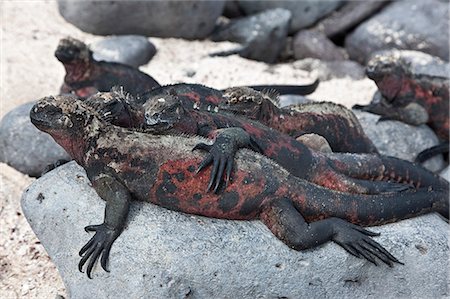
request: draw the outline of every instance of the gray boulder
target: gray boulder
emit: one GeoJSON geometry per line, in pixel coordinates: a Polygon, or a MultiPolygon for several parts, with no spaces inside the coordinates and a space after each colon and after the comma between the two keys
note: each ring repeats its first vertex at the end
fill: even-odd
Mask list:
{"type": "Polygon", "coordinates": [[[148,36],[165,37],[177,37],[191,39],[198,39],[207,37],[214,28],[216,20],[221,14],[223,10],[224,4],[224,0],[210,1],[154,1],[150,0],[130,1],[72,1],[58,0],[58,5],[59,11],[65,19],[83,31],[99,35],[124,34],[135,34],[148,36]]]}
{"type": "Polygon", "coordinates": [[[104,60],[103,61],[115,62],[129,65],[136,68],[149,62],[152,57],[156,54],[156,48],[146,37],[137,35],[125,35],[123,36],[111,36],[90,45],[90,48],[93,52],[93,58],[98,61],[104,60]]]}
{"type": "Polygon", "coordinates": [[[392,48],[401,49],[418,50],[441,58],[448,61],[449,57],[449,29],[448,25],[449,13],[449,4],[434,0],[425,1],[417,0],[407,0],[405,1],[396,1],[388,6],[376,15],[360,25],[354,32],[347,36],[345,46],[351,58],[365,64],[368,58],[373,52],[392,48]]]}
{"type": "Polygon", "coordinates": [[[343,78],[348,77],[356,80],[360,80],[366,77],[364,67],[358,63],[354,61],[349,60],[335,61],[323,61],[318,59],[310,58],[299,60],[294,62],[294,68],[304,70],[310,72],[310,76],[320,79],[321,81],[325,81],[330,80],[336,78],[343,78]]]}
{"type": "MultiPolygon", "coordinates": [[[[426,149],[435,145],[439,144],[439,139],[431,129],[427,125],[413,126],[397,121],[384,121],[378,122],[380,116],[370,113],[358,110],[353,110],[360,122],[366,134],[373,142],[381,154],[397,157],[409,161],[414,161],[417,154],[426,149]]],[[[441,170],[445,165],[442,155],[438,155],[421,164],[426,168],[434,172],[441,170]]]]}
{"type": "Polygon", "coordinates": [[[148,203],[132,203],[127,226],[112,247],[110,258],[110,273],[104,272],[98,264],[94,269],[92,281],[85,274],[78,272],[77,265],[80,259],[77,251],[93,236],[84,231],[84,226],[103,222],[104,203],[91,187],[82,168],[72,162],[52,171],[34,182],[25,192],[22,198],[22,208],[27,219],[61,274],[70,298],[328,298],[332,297],[347,298],[377,297],[386,298],[410,297],[429,298],[449,296],[448,283],[449,267],[448,225],[437,215],[433,214],[370,229],[382,234],[375,239],[406,264],[390,268],[384,265],[377,266],[348,254],[336,244],[328,243],[316,249],[299,252],[290,249],[280,241],[259,221],[232,221],[207,218],[170,211],[148,203]]]}
{"type": "Polygon", "coordinates": [[[321,20],[313,28],[323,33],[328,37],[335,37],[339,35],[343,35],[353,28],[377,12],[383,7],[389,3],[388,1],[348,1],[342,6],[340,8],[321,20]]]}
{"type": "Polygon", "coordinates": [[[233,54],[238,54],[243,57],[269,63],[274,63],[285,46],[289,23],[292,14],[286,9],[271,9],[255,15],[232,20],[227,23],[221,24],[211,36],[212,41],[230,41],[242,44],[239,48],[228,51],[216,53],[212,53],[213,56],[223,56],[233,54]]]}
{"type": "Polygon", "coordinates": [[[30,121],[29,112],[35,102],[30,102],[17,107],[5,115],[0,122],[0,162],[4,162],[19,171],[32,176],[40,176],[45,167],[50,164],[55,162],[60,159],[65,159],[69,160],[70,158],[63,148],[56,143],[51,136],[38,130],[30,121]]]}
{"type": "Polygon", "coordinates": [[[314,58],[329,61],[345,60],[348,56],[344,49],[338,47],[322,33],[318,31],[314,30],[300,30],[295,36],[293,42],[293,50],[295,59],[314,58]]]}
{"type": "Polygon", "coordinates": [[[251,15],[266,10],[276,8],[283,8],[291,11],[292,15],[289,32],[294,33],[299,30],[310,26],[323,17],[341,6],[344,1],[340,0],[319,1],[313,0],[294,1],[290,0],[272,0],[258,1],[238,0],[239,4],[246,13],[251,15]]]}

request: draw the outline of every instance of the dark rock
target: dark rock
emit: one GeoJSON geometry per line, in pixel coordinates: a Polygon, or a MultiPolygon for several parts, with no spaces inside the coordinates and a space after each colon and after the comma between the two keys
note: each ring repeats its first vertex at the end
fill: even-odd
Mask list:
{"type": "Polygon", "coordinates": [[[358,26],[354,32],[347,36],[345,43],[348,52],[351,58],[365,64],[372,53],[376,51],[393,48],[402,49],[418,50],[441,58],[448,61],[449,57],[449,28],[448,24],[449,16],[449,5],[436,0],[423,1],[419,0],[409,0],[407,1],[397,1],[389,5],[379,13],[365,22],[358,26]]]}
{"type": "Polygon", "coordinates": [[[306,28],[312,25],[317,21],[334,10],[341,6],[344,1],[340,0],[319,1],[313,0],[294,1],[290,0],[273,0],[257,1],[239,0],[239,4],[246,13],[250,15],[253,14],[270,9],[277,8],[283,8],[291,11],[292,15],[289,32],[294,33],[301,29],[306,28]]]}
{"type": "Polygon", "coordinates": [[[340,8],[329,15],[317,23],[313,28],[321,32],[330,38],[335,37],[339,35],[343,35],[350,30],[374,14],[390,2],[388,1],[349,1],[340,8]]]}
{"type": "Polygon", "coordinates": [[[376,266],[364,260],[353,257],[336,244],[330,242],[313,250],[297,251],[290,249],[280,241],[259,221],[237,221],[213,219],[171,211],[148,203],[135,202],[131,204],[127,226],[112,247],[109,264],[110,272],[104,272],[98,264],[94,267],[92,280],[77,270],[79,259],[78,250],[93,236],[84,231],[83,226],[102,223],[105,204],[91,187],[83,169],[75,163],[71,162],[58,168],[35,181],[22,196],[22,209],[29,223],[57,267],[71,298],[299,298],[327,298],[332,294],[341,298],[366,298],[368,293],[374,298],[393,298],[406,297],[435,298],[449,295],[447,280],[449,273],[448,225],[437,215],[432,214],[369,229],[382,234],[374,239],[404,263],[390,268],[383,264],[376,266]]]}
{"type": "MultiPolygon", "coordinates": [[[[358,110],[352,110],[359,120],[366,134],[372,141],[381,154],[397,157],[409,161],[414,161],[418,153],[426,149],[439,144],[439,140],[432,130],[427,125],[413,126],[397,121],[382,121],[378,122],[380,116],[370,113],[358,110]]],[[[442,155],[438,155],[421,164],[426,168],[434,172],[441,170],[445,164],[442,155]]]]}
{"type": "Polygon", "coordinates": [[[326,81],[335,78],[341,78],[348,77],[356,80],[360,80],[365,78],[365,72],[364,67],[356,62],[350,60],[336,61],[323,61],[316,59],[309,58],[294,62],[294,68],[300,69],[311,72],[311,76],[316,77],[322,81],[326,81]]]}
{"type": "Polygon", "coordinates": [[[245,16],[245,15],[237,0],[226,0],[224,8],[223,15],[224,16],[227,18],[234,18],[241,17],[245,16]]]}
{"type": "Polygon", "coordinates": [[[129,65],[135,67],[148,63],[152,57],[156,54],[156,48],[146,37],[135,35],[127,35],[123,36],[116,36],[108,37],[91,45],[90,48],[93,52],[93,56],[95,60],[100,61],[102,60],[112,62],[116,62],[129,65]]]}
{"type": "Polygon", "coordinates": [[[166,37],[177,37],[191,39],[198,39],[207,37],[213,30],[217,19],[222,13],[225,1],[221,0],[213,1],[153,1],[149,0],[131,1],[72,1],[58,0],[58,5],[61,15],[69,22],[86,32],[100,35],[123,34],[135,34],[147,36],[166,37]]]}
{"type": "Polygon", "coordinates": [[[344,49],[338,47],[322,33],[312,30],[301,30],[295,35],[293,43],[293,50],[295,59],[315,58],[327,61],[345,60],[348,57],[344,49]]]}
{"type": "Polygon", "coordinates": [[[238,19],[234,19],[225,24],[223,24],[212,34],[211,39],[214,41],[223,41],[225,40],[240,43],[241,47],[229,51],[211,54],[222,56],[233,54],[238,54],[243,57],[266,62],[271,63],[275,62],[285,45],[289,23],[292,14],[287,10],[283,9],[273,9],[255,15],[238,19]]]}
{"type": "Polygon", "coordinates": [[[70,158],[63,148],[56,143],[51,136],[38,130],[30,121],[29,112],[35,102],[30,102],[19,106],[8,113],[3,117],[0,123],[0,162],[4,162],[19,171],[32,176],[40,176],[45,167],[50,164],[55,162],[60,159],[65,159],[70,160],[70,158]]]}

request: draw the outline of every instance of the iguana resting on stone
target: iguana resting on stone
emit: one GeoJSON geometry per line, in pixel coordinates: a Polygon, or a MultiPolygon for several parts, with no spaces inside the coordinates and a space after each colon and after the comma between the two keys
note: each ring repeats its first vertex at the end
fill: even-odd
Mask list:
{"type": "Polygon", "coordinates": [[[190,150],[202,139],[197,137],[164,136],[138,132],[108,124],[90,107],[72,95],[62,95],[39,100],[29,113],[33,124],[41,130],[50,134],[86,171],[87,175],[98,195],[106,201],[104,222],[99,225],[89,225],[84,230],[96,233],[80,251],[81,259],[79,265],[80,271],[87,262],[87,274],[90,278],[93,267],[99,257],[102,268],[107,271],[107,261],[112,245],[125,227],[131,200],[147,201],[177,211],[210,217],[241,220],[260,219],[282,241],[295,250],[311,248],[332,240],[354,255],[374,263],[378,259],[389,265],[400,262],[370,237],[378,235],[364,229],[358,225],[377,225],[436,211],[448,218],[448,190],[430,190],[426,188],[379,195],[356,195],[338,192],[323,188],[291,175],[272,161],[245,151],[239,154],[234,179],[221,194],[204,193],[204,185],[209,176],[207,172],[196,175],[195,171],[203,156],[190,150]]]}
{"type": "MultiPolygon", "coordinates": [[[[228,112],[246,117],[260,122],[267,126],[296,138],[302,135],[312,133],[323,136],[328,142],[334,152],[373,153],[378,153],[377,149],[365,134],[358,120],[352,112],[341,105],[327,102],[302,104],[280,108],[276,107],[277,92],[263,93],[248,87],[233,87],[222,91],[197,84],[188,84],[182,83],[162,87],[155,92],[168,92],[171,90],[178,95],[182,95],[193,102],[196,110],[228,112]]],[[[140,96],[136,103],[141,106],[154,92],[148,91],[140,96]]]]}
{"type": "Polygon", "coordinates": [[[295,138],[305,134],[314,133],[323,136],[328,142],[331,148],[335,152],[372,153],[379,153],[372,142],[365,134],[358,120],[352,111],[341,105],[329,102],[319,102],[288,106],[280,109],[277,105],[278,98],[276,94],[258,92],[246,87],[239,88],[233,87],[225,90],[223,96],[227,100],[219,102],[219,109],[235,113],[261,122],[267,126],[289,135],[295,138]]]}
{"type": "MultiPolygon", "coordinates": [[[[150,129],[152,133],[165,134],[169,133],[199,135],[216,139],[213,145],[200,144],[195,148],[209,150],[210,154],[200,165],[198,171],[212,163],[213,169],[208,187],[216,192],[220,190],[221,180],[225,172],[225,187],[231,176],[234,155],[239,148],[247,147],[261,153],[275,161],[296,176],[325,187],[339,191],[365,194],[405,190],[410,185],[449,188],[446,181],[421,167],[399,159],[377,155],[361,155],[351,159],[345,158],[350,162],[345,164],[338,154],[328,156],[322,153],[312,151],[302,143],[286,135],[265,126],[258,122],[221,111],[212,106],[199,106],[190,93],[186,93],[185,85],[174,85],[159,88],[145,94],[147,101],[142,108],[140,104],[136,106],[131,105],[137,101],[129,95],[114,91],[110,93],[99,93],[86,100],[86,104],[98,111],[107,122],[119,126],[150,129]]],[[[214,102],[217,98],[210,96],[207,101],[214,102]]],[[[354,157],[350,153],[346,156],[354,157]]]]}
{"type": "MultiPolygon", "coordinates": [[[[110,91],[113,86],[120,86],[133,95],[138,95],[155,87],[160,87],[159,83],[154,79],[148,75],[133,67],[119,63],[94,60],[92,52],[86,44],[76,39],[68,37],[60,40],[55,55],[60,62],[62,62],[66,70],[66,74],[63,85],[61,88],[61,93],[74,93],[81,97],[87,97],[98,92],[105,92],[110,91]]],[[[317,79],[312,85],[255,85],[251,87],[257,90],[272,89],[276,90],[281,94],[296,94],[305,95],[314,92],[320,82],[317,79]]]]}
{"type": "MultiPolygon", "coordinates": [[[[381,115],[381,120],[388,119],[399,120],[413,125],[428,124],[444,143],[430,151],[440,153],[444,150],[448,153],[449,131],[450,126],[449,109],[450,67],[448,63],[427,54],[415,51],[405,51],[393,50],[383,52],[373,57],[368,63],[366,71],[368,77],[375,81],[382,97],[376,99],[370,104],[366,106],[356,105],[355,108],[381,115]]],[[[418,160],[423,161],[431,155],[427,150],[419,154],[418,160]]]]}
{"type": "Polygon", "coordinates": [[[61,39],[55,53],[56,58],[64,65],[66,72],[63,85],[61,88],[61,93],[74,93],[81,97],[87,97],[99,91],[109,91],[113,85],[120,85],[130,93],[137,95],[147,90],[160,86],[158,82],[148,75],[130,66],[118,63],[94,60],[91,50],[81,41],[69,37],[61,39]]]}

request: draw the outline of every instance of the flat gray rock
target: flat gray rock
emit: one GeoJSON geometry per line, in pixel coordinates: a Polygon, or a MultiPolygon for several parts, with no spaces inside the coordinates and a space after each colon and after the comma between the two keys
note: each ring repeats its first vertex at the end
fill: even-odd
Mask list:
{"type": "Polygon", "coordinates": [[[191,39],[198,39],[207,37],[214,28],[216,20],[222,13],[225,1],[221,0],[213,1],[154,1],[150,0],[132,1],[72,1],[58,0],[58,7],[61,14],[65,19],[83,31],[99,35],[124,34],[134,34],[159,37],[175,37],[191,39]]]}
{"type": "Polygon", "coordinates": [[[240,43],[241,47],[235,50],[226,51],[222,53],[215,53],[211,54],[223,56],[231,54],[238,54],[243,57],[269,63],[274,63],[285,46],[291,14],[289,10],[283,9],[272,9],[250,16],[232,20],[227,23],[220,25],[211,36],[211,40],[216,41],[230,41],[240,43]]]}
{"type": "Polygon", "coordinates": [[[447,180],[448,181],[450,181],[450,166],[447,166],[447,167],[443,169],[440,173],[440,177],[441,176],[447,180]]]}
{"type": "Polygon", "coordinates": [[[336,61],[345,60],[348,56],[344,49],[340,48],[333,43],[326,35],[316,30],[300,30],[295,36],[293,42],[293,50],[295,59],[314,58],[323,60],[328,61],[336,61]]]}
{"type": "Polygon", "coordinates": [[[400,49],[417,50],[436,56],[448,61],[449,57],[449,28],[448,24],[449,16],[449,5],[440,1],[434,0],[423,1],[421,0],[405,0],[394,2],[385,8],[379,13],[357,27],[351,34],[347,36],[345,43],[346,48],[351,58],[365,64],[368,58],[373,52],[392,48],[400,49]]]}
{"type": "Polygon", "coordinates": [[[366,261],[352,257],[336,244],[330,243],[315,249],[301,252],[291,250],[280,241],[259,221],[232,221],[207,218],[170,211],[148,203],[132,203],[128,224],[113,246],[110,257],[110,273],[105,273],[98,264],[94,269],[92,281],[85,274],[78,272],[77,265],[79,261],[78,250],[93,236],[84,231],[83,226],[102,223],[105,204],[90,186],[83,169],[73,162],[52,171],[34,182],[25,192],[22,198],[22,208],[27,219],[61,274],[70,298],[288,298],[396,298],[400,297],[435,298],[449,295],[448,284],[449,266],[448,225],[438,215],[432,214],[370,229],[382,234],[375,239],[406,264],[390,268],[384,265],[375,266],[366,261]]]}
{"type": "Polygon", "coordinates": [[[134,67],[138,67],[149,62],[156,52],[156,48],[145,36],[133,35],[125,35],[123,36],[110,36],[89,46],[93,53],[94,60],[101,61],[115,62],[129,65],[134,67]]]}
{"type": "MultiPolygon", "coordinates": [[[[359,120],[367,136],[370,138],[381,154],[397,157],[409,161],[414,161],[415,157],[422,151],[435,145],[439,144],[439,139],[431,129],[425,125],[415,127],[399,121],[387,121],[377,122],[380,116],[370,113],[358,110],[352,110],[359,120]]],[[[438,155],[421,164],[426,168],[434,172],[441,170],[445,165],[442,155],[438,155]]]]}
{"type": "Polygon", "coordinates": [[[306,0],[299,1],[285,0],[270,0],[260,1],[238,0],[238,2],[242,9],[249,15],[270,9],[277,8],[283,8],[291,11],[292,15],[289,32],[294,33],[301,29],[306,28],[312,25],[317,21],[341,6],[344,1],[340,0],[330,0],[326,1],[306,0]]]}
{"type": "Polygon", "coordinates": [[[0,162],[4,162],[19,171],[32,176],[40,176],[45,167],[50,164],[55,162],[60,159],[70,160],[71,159],[64,149],[57,144],[50,135],[38,130],[30,121],[29,112],[35,102],[30,102],[17,107],[5,115],[0,122],[0,162]]]}

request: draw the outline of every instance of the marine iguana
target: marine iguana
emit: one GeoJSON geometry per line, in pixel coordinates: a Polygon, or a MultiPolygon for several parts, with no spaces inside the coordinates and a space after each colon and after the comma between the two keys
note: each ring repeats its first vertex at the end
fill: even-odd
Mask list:
{"type": "Polygon", "coordinates": [[[261,122],[267,126],[296,138],[305,134],[314,133],[323,136],[328,142],[331,148],[335,152],[372,153],[378,153],[377,149],[370,139],[366,135],[358,120],[352,111],[339,104],[328,102],[316,102],[297,105],[292,105],[282,108],[277,107],[278,97],[277,93],[264,93],[255,91],[250,88],[241,87],[241,88],[232,87],[225,90],[223,96],[227,100],[219,102],[219,109],[223,111],[229,111],[261,122]]]}
{"type": "Polygon", "coordinates": [[[103,270],[108,271],[107,264],[111,246],[121,233],[127,220],[130,202],[134,200],[150,202],[175,211],[217,218],[242,220],[259,219],[284,243],[297,251],[315,247],[332,240],[356,257],[363,258],[375,264],[377,259],[391,266],[400,261],[370,237],[379,235],[360,227],[360,225],[377,225],[436,211],[448,218],[448,190],[422,188],[418,190],[409,190],[399,193],[390,193],[379,195],[356,195],[332,191],[293,176],[270,160],[244,151],[238,155],[235,179],[221,194],[205,193],[203,186],[208,176],[207,172],[195,176],[195,170],[203,155],[191,151],[192,147],[203,139],[196,137],[154,135],[111,125],[101,120],[100,116],[84,102],[71,95],[62,95],[40,99],[30,111],[31,122],[39,129],[50,134],[85,170],[93,188],[106,203],[104,222],[98,225],[89,225],[84,230],[96,233],[80,251],[79,271],[87,264],[87,276],[91,278],[93,266],[99,258],[103,270]]]}
{"type": "Polygon", "coordinates": [[[61,88],[61,93],[74,93],[81,97],[87,97],[99,91],[109,91],[112,86],[119,85],[126,89],[130,93],[136,95],[152,88],[160,86],[158,82],[150,76],[130,66],[124,64],[118,63],[94,60],[92,52],[87,45],[80,41],[70,37],[61,39],[55,53],[56,58],[64,65],[66,72],[63,85],[61,88]]]}
{"type": "MultiPolygon", "coordinates": [[[[110,91],[113,86],[121,86],[128,92],[136,96],[144,92],[160,86],[156,80],[138,69],[124,64],[118,63],[94,60],[92,52],[86,44],[74,38],[69,37],[61,39],[55,53],[56,58],[65,65],[66,73],[63,86],[61,88],[61,93],[74,93],[81,97],[87,97],[99,91],[104,92],[110,91]]],[[[314,92],[320,82],[317,80],[309,85],[257,85],[249,86],[257,90],[271,89],[276,90],[281,94],[294,94],[305,95],[314,92]]]]}
{"type": "MultiPolygon", "coordinates": [[[[418,51],[396,50],[382,52],[374,56],[368,63],[366,70],[367,76],[375,81],[382,98],[374,97],[374,101],[367,106],[355,105],[354,108],[382,115],[381,120],[393,119],[402,121],[413,125],[428,124],[444,142],[432,151],[437,153],[448,152],[449,132],[450,125],[449,110],[450,65],[440,59],[418,51]]],[[[423,161],[432,154],[427,150],[418,156],[418,161],[423,161]]]]}
{"type": "MultiPolygon", "coordinates": [[[[130,103],[137,103],[131,96],[115,91],[108,93],[99,93],[87,99],[86,103],[99,112],[106,121],[115,125],[136,128],[144,127],[151,130],[151,132],[201,135],[205,137],[217,137],[213,146],[202,143],[195,148],[211,151],[200,166],[198,172],[212,162],[213,169],[207,190],[219,191],[222,178],[225,171],[225,186],[230,180],[235,152],[242,147],[248,147],[271,158],[296,176],[328,188],[340,191],[356,193],[376,193],[405,190],[409,186],[382,181],[384,180],[417,186],[445,187],[449,183],[428,171],[409,162],[394,158],[376,155],[365,155],[361,158],[347,159],[349,164],[343,164],[339,156],[334,155],[330,158],[323,154],[312,151],[295,139],[267,127],[258,122],[227,113],[222,113],[218,110],[210,107],[203,111],[196,100],[192,101],[192,94],[186,92],[183,85],[160,87],[148,93],[142,110],[141,105],[134,106],[130,103]],[[357,171],[364,168],[364,172],[357,171]]],[[[217,98],[211,96],[207,98],[210,103],[214,102],[217,98]]]]}

